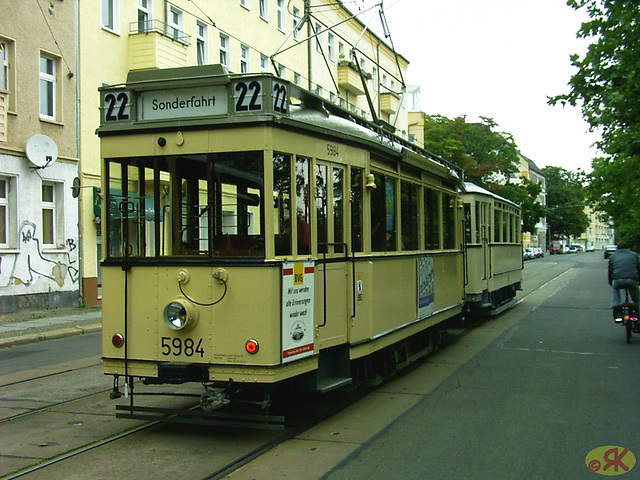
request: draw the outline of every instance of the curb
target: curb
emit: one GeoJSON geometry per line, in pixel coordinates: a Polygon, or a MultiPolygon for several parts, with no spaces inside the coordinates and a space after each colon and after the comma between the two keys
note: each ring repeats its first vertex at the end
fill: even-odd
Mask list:
{"type": "Polygon", "coordinates": [[[100,323],[73,327],[69,327],[61,329],[42,332],[22,334],[18,336],[0,339],[0,349],[8,348],[17,346],[49,340],[63,338],[71,336],[100,332],[102,328],[102,324],[100,323]]]}

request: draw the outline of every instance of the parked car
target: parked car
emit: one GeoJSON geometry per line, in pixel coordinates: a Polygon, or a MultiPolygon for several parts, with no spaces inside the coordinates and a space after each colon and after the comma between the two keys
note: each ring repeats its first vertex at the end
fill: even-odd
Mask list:
{"type": "Polygon", "coordinates": [[[617,246],[615,245],[607,245],[604,251],[604,259],[608,259],[611,255],[611,254],[617,250],[617,246]]]}
{"type": "Polygon", "coordinates": [[[587,248],[586,246],[585,252],[594,252],[595,250],[595,246],[588,246],[587,248]]]}

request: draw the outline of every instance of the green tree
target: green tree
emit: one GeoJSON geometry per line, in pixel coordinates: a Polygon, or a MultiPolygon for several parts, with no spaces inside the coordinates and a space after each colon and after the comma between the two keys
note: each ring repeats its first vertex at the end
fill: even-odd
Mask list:
{"type": "Polygon", "coordinates": [[[543,171],[546,177],[547,197],[547,222],[549,226],[550,240],[555,237],[581,236],[586,230],[589,224],[588,218],[584,210],[586,204],[580,174],[567,171],[559,167],[544,167],[543,171]]]}
{"type": "Polygon", "coordinates": [[[496,131],[497,124],[491,118],[481,117],[481,123],[468,123],[465,116],[460,116],[454,119],[450,119],[440,115],[426,115],[425,120],[425,129],[424,140],[426,149],[445,158],[463,169],[467,180],[487,188],[497,180],[501,175],[507,178],[516,171],[516,165],[518,161],[518,151],[511,135],[506,133],[496,131]]]}
{"type": "Polygon", "coordinates": [[[494,192],[516,203],[521,207],[522,231],[534,234],[537,232],[536,225],[541,218],[546,216],[547,210],[537,199],[541,192],[541,185],[531,181],[526,178],[522,178],[522,183],[518,184],[511,183],[501,186],[494,186],[494,192]]]}
{"type": "Polygon", "coordinates": [[[640,217],[638,213],[640,202],[640,180],[638,167],[640,162],[640,11],[637,0],[568,0],[567,4],[576,9],[586,8],[590,20],[582,24],[576,36],[593,40],[583,58],[573,54],[570,59],[579,71],[571,77],[569,84],[572,90],[567,94],[559,95],[549,99],[550,104],[563,104],[580,105],[583,116],[589,123],[592,130],[599,130],[603,136],[598,146],[606,155],[592,161],[593,172],[589,175],[588,196],[596,209],[603,211],[613,219],[618,239],[623,238],[636,248],[640,248],[640,217]]]}

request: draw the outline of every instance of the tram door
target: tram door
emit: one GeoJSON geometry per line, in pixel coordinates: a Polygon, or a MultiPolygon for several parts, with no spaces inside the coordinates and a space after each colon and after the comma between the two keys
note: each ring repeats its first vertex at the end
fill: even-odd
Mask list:
{"type": "Polygon", "coordinates": [[[316,311],[316,322],[319,326],[318,339],[321,349],[343,344],[347,341],[347,330],[349,314],[350,283],[348,277],[349,260],[347,251],[345,226],[346,204],[345,200],[346,174],[344,166],[317,161],[315,171],[315,184],[316,196],[315,200],[317,231],[318,263],[316,278],[316,290],[319,294],[316,311]]]}
{"type": "Polygon", "coordinates": [[[482,260],[483,264],[482,269],[482,276],[483,280],[487,280],[490,275],[491,262],[490,255],[490,246],[491,235],[489,217],[489,204],[485,202],[476,202],[477,217],[476,218],[476,225],[481,237],[480,239],[482,246],[482,260]]]}

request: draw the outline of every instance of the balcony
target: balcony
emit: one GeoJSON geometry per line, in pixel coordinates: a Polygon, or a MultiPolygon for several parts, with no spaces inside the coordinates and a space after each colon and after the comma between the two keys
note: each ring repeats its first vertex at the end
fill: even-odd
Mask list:
{"type": "Polygon", "coordinates": [[[338,86],[356,95],[364,95],[364,90],[360,76],[355,66],[350,62],[339,62],[338,67],[338,86]]]}
{"type": "Polygon", "coordinates": [[[392,92],[385,92],[380,94],[380,110],[385,113],[391,115],[397,111],[399,103],[399,97],[396,93],[392,92]]]}
{"type": "Polygon", "coordinates": [[[190,44],[190,36],[178,29],[158,20],[131,22],[129,28],[129,69],[133,70],[155,68],[183,67],[187,65],[187,49],[190,44]]]}

